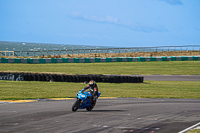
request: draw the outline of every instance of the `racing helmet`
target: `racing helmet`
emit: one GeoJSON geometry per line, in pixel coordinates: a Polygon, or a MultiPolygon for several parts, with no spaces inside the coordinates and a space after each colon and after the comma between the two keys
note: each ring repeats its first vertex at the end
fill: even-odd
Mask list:
{"type": "Polygon", "coordinates": [[[96,84],[97,83],[93,80],[92,79],[89,83],[89,84],[90,87],[94,87],[96,84]]]}

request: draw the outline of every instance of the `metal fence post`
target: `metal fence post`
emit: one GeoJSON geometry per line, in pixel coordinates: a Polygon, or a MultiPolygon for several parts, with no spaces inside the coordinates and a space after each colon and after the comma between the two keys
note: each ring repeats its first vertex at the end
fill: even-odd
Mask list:
{"type": "Polygon", "coordinates": [[[199,46],[199,55],[200,53],[200,44],[199,46]]]}
{"type": "Polygon", "coordinates": [[[200,44],[199,46],[199,53],[200,51],[200,44]]]}
{"type": "MultiPolygon", "coordinates": [[[[105,52],[106,53],[109,53],[109,49],[111,53],[125,53],[132,52],[130,53],[136,52],[142,52],[143,49],[143,52],[164,52],[166,51],[167,53],[167,47],[168,47],[168,52],[173,51],[181,52],[184,51],[193,51],[200,52],[200,45],[187,45],[183,46],[162,46],[162,50],[161,51],[161,46],[159,47],[143,47],[119,48],[114,48],[94,49],[84,49],[84,51],[84,55],[89,52],[86,51],[89,50],[91,55],[93,51],[96,54],[101,51],[101,54],[105,52]],[[116,49],[119,49],[119,51],[120,52],[115,52],[118,50],[116,49]],[[178,48],[178,47],[180,47],[179,51],[178,48]],[[123,49],[122,52],[120,50],[123,49]],[[177,51],[176,48],[176,47],[177,47],[177,51]],[[166,47],[166,49],[164,48],[166,47]],[[137,51],[136,50],[137,48],[137,51]],[[95,52],[94,51],[95,49],[95,52]],[[107,49],[107,52],[106,51],[107,49]]],[[[52,50],[51,49],[49,54],[49,50],[43,51],[42,50],[40,51],[0,51],[0,56],[5,56],[5,57],[9,56],[13,56],[13,57],[17,56],[22,57],[24,55],[24,57],[34,57],[39,56],[39,53],[36,52],[40,52],[40,56],[42,56],[42,51],[44,57],[46,51],[48,57],[48,55],[52,55],[54,56],[56,55],[56,50],[52,50]],[[17,54],[20,53],[20,55],[17,54]],[[24,52],[24,54],[22,53],[24,52]]],[[[78,55],[82,54],[80,50],[83,50],[83,49],[75,49],[76,50],[78,51],[78,55]]],[[[64,50],[58,50],[57,51],[59,51],[59,55],[62,55],[62,51],[63,51],[64,54],[64,50]]],[[[73,49],[72,48],[72,57],[74,53],[74,49],[73,49]]],[[[67,53],[67,48],[66,50],[66,55],[67,53]]],[[[75,54],[77,54],[76,51],[75,54]]]]}

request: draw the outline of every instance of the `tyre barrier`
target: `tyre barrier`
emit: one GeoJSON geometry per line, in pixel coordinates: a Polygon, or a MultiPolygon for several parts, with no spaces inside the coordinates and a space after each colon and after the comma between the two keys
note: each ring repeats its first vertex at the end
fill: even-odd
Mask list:
{"type": "Polygon", "coordinates": [[[0,72],[0,80],[4,80],[19,81],[39,81],[56,82],[89,82],[90,80],[94,80],[97,82],[114,83],[143,83],[144,77],[131,75],[107,75],[97,74],[79,75],[71,75],[57,74],[53,74],[35,73],[14,73],[4,72],[0,72]]]}

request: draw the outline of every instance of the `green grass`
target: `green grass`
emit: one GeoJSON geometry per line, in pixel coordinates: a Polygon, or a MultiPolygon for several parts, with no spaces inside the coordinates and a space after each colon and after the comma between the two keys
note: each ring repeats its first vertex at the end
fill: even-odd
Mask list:
{"type": "MultiPolygon", "coordinates": [[[[127,97],[148,98],[181,98],[200,99],[200,91],[199,87],[200,85],[200,81],[146,81],[143,83],[138,84],[134,83],[98,83],[99,91],[102,93],[101,97],[127,97]]],[[[8,99],[6,100],[21,99],[30,99],[53,98],[57,98],[76,97],[76,93],[84,87],[87,85],[85,84],[79,83],[57,82],[42,82],[14,81],[5,81],[1,80],[0,83],[0,99],[3,100],[8,99]]]]}
{"type": "Polygon", "coordinates": [[[191,130],[185,133],[200,133],[200,129],[195,129],[191,130]]]}
{"type": "MultiPolygon", "coordinates": [[[[200,75],[200,61],[168,61],[164,62],[126,62],[104,63],[75,63],[41,64],[14,64],[0,63],[0,71],[7,71],[30,72],[39,72],[56,73],[79,74],[128,74],[126,75],[135,74],[139,74],[144,75],[155,74],[170,75],[174,74],[185,75],[200,75]]],[[[128,97],[151,98],[191,98],[200,99],[200,81],[144,81],[144,83],[137,84],[135,83],[124,83],[120,84],[102,83],[98,83],[99,89],[102,93],[101,97],[128,97]]],[[[4,81],[0,80],[0,99],[29,99],[50,98],[54,98],[75,97],[78,90],[80,90],[87,85],[79,83],[55,82],[29,82],[25,81],[19,82],[15,81],[4,81]]]]}
{"type": "Polygon", "coordinates": [[[1,63],[0,66],[0,71],[10,71],[31,72],[44,72],[53,73],[51,72],[58,73],[79,74],[128,74],[126,75],[134,74],[149,75],[154,74],[171,75],[175,74],[180,75],[200,75],[200,61],[170,61],[160,62],[157,61],[153,62],[123,62],[103,63],[68,63],[48,64],[13,64],[1,63]]]}

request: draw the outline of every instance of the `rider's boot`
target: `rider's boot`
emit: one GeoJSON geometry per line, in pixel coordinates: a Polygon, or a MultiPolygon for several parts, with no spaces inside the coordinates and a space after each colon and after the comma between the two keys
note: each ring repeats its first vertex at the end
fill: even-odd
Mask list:
{"type": "Polygon", "coordinates": [[[97,101],[93,101],[91,105],[93,108],[95,106],[96,102],[97,101]]]}

